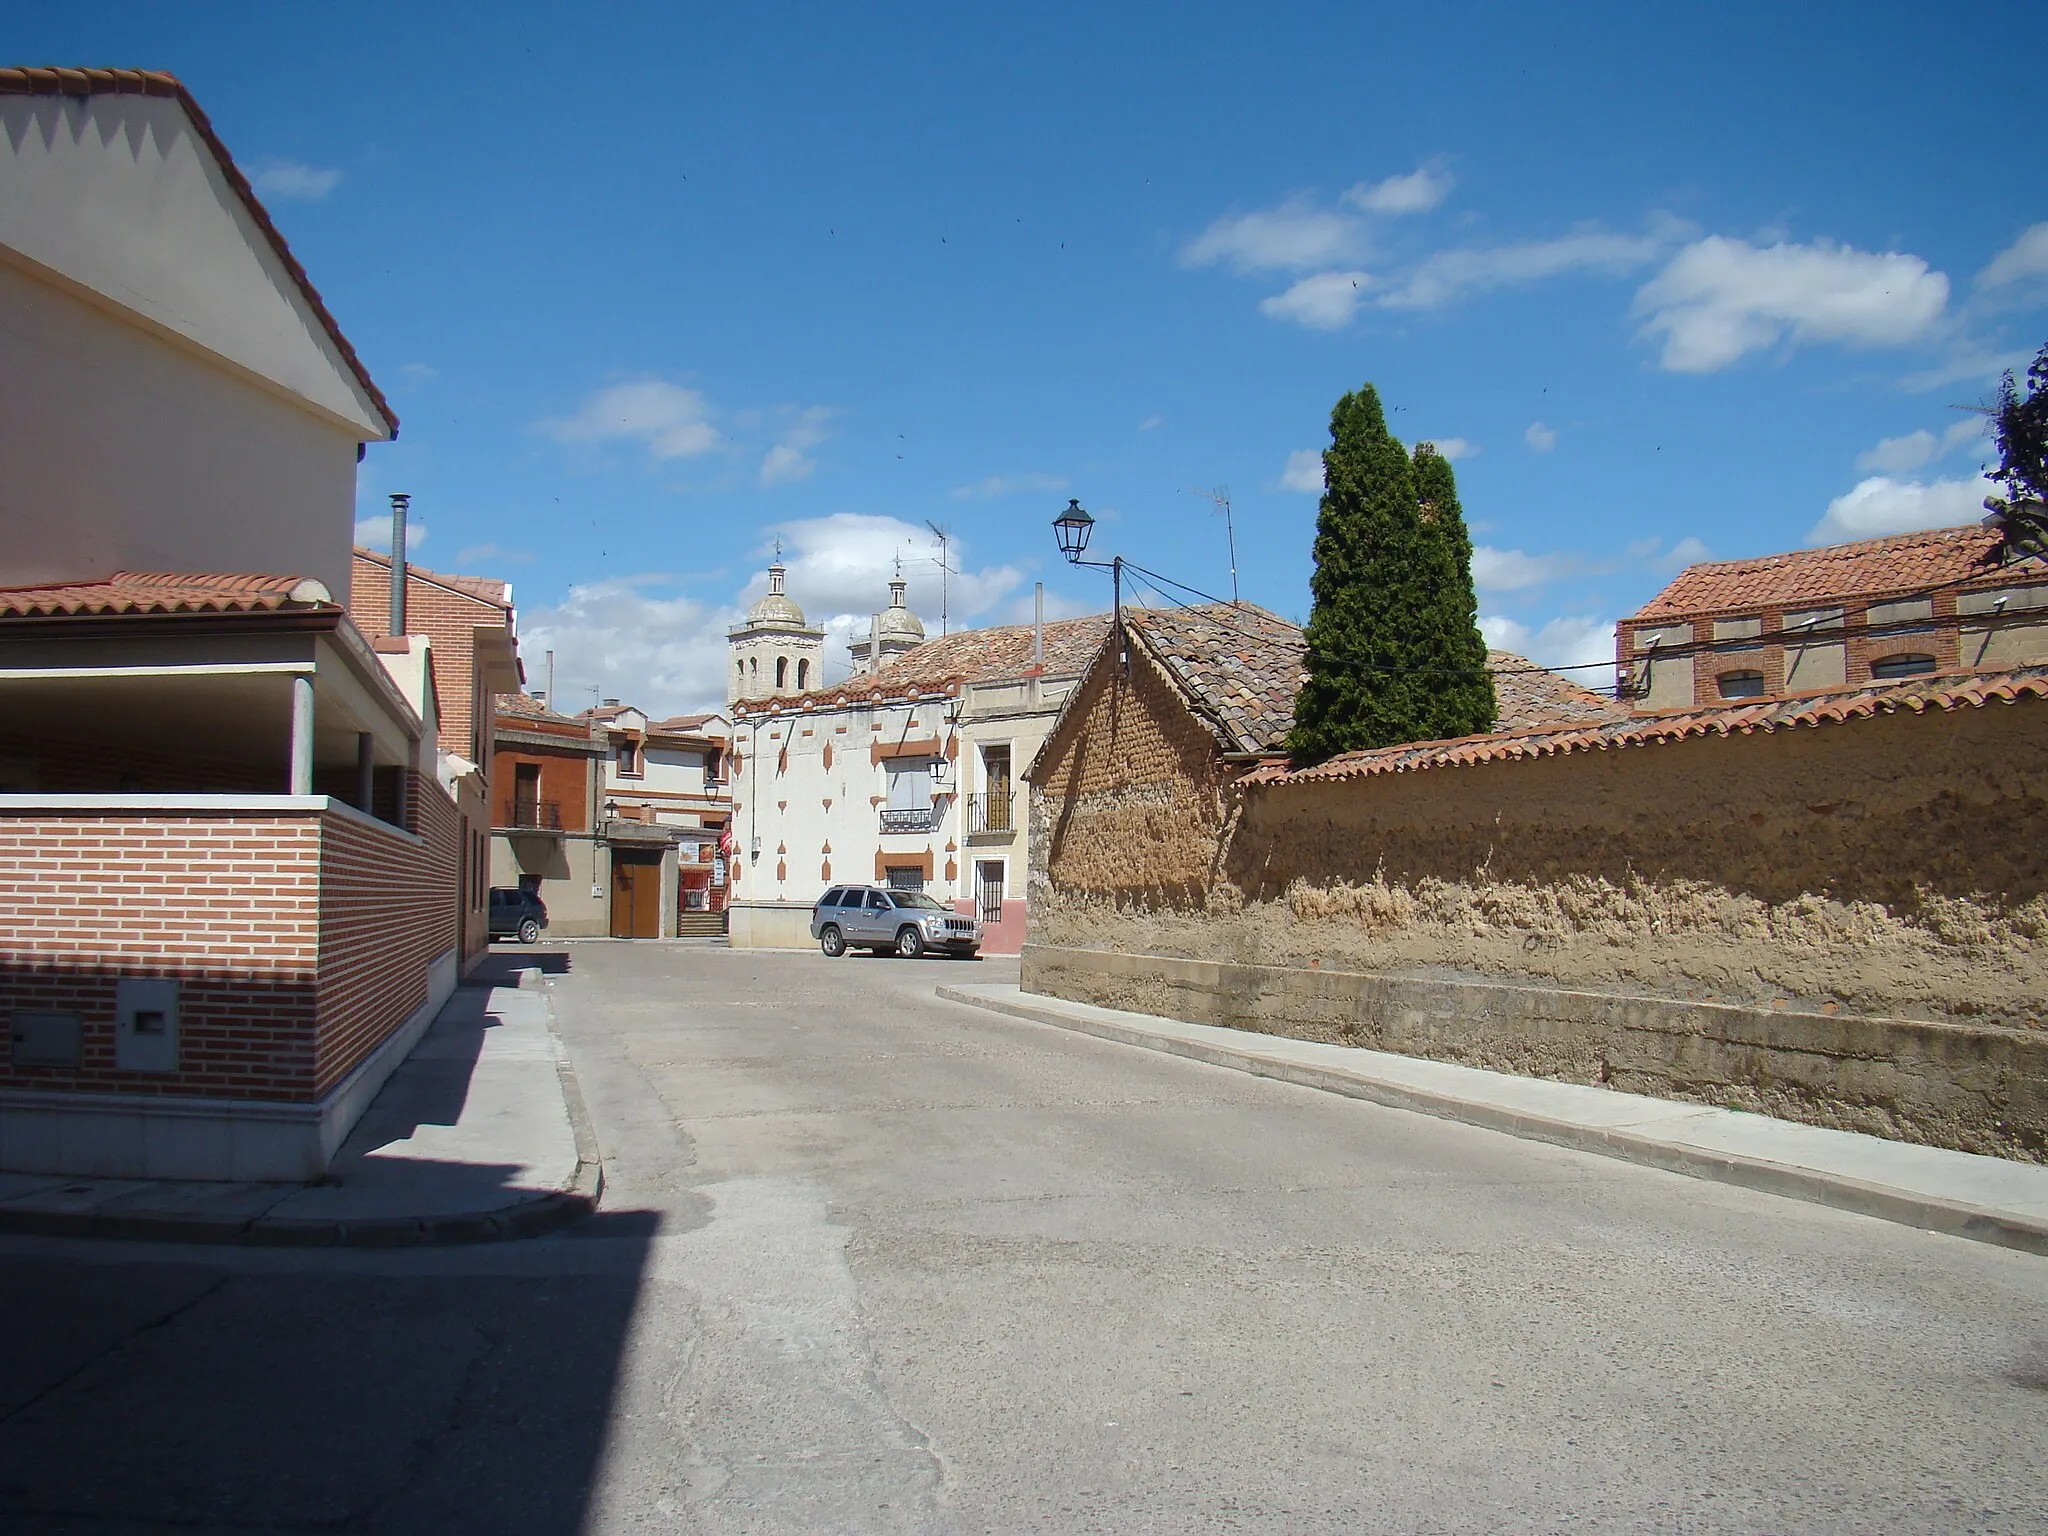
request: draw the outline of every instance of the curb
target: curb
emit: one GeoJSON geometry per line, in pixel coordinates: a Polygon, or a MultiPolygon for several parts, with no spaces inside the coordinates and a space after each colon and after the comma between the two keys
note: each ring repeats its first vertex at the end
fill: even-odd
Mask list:
{"type": "Polygon", "coordinates": [[[395,1217],[348,1221],[265,1217],[219,1218],[131,1213],[117,1215],[0,1209],[0,1234],[237,1246],[387,1249],[471,1244],[530,1238],[560,1231],[595,1213],[605,1186],[601,1154],[573,1065],[556,1025],[552,1005],[546,1003],[547,1027],[557,1046],[557,1073],[577,1152],[577,1166],[568,1186],[523,1203],[494,1210],[419,1218],[395,1217]]]}
{"type": "Polygon", "coordinates": [[[1502,1108],[1345,1071],[1276,1059],[1251,1049],[1170,1037],[1109,1021],[1068,1014],[1054,1007],[970,995],[942,984],[934,990],[940,999],[1348,1097],[1682,1174],[1841,1209],[1926,1230],[2048,1256],[2048,1225],[2002,1211],[1919,1195],[1825,1171],[1687,1146],[1624,1130],[1585,1126],[1573,1121],[1502,1108]]]}

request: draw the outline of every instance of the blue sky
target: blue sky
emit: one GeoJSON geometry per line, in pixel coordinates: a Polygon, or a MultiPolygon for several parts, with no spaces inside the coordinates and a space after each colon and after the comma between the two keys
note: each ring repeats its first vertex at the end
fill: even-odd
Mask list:
{"type": "Polygon", "coordinates": [[[1201,588],[1228,591],[1223,523],[1193,488],[1229,487],[1244,596],[1305,618],[1319,451],[1336,397],[1370,379],[1405,437],[1435,439],[1456,456],[1490,636],[1557,665],[1609,654],[1611,627],[1682,563],[1976,518],[1987,451],[1967,404],[2048,338],[2048,178],[1996,61],[2048,57],[2048,9],[2035,4],[1652,7],[1611,5],[1378,6],[916,7],[90,7],[10,19],[11,62],[166,67],[193,88],[404,421],[363,467],[359,512],[380,519],[387,491],[411,491],[422,563],[513,580],[531,672],[554,646],[563,705],[615,694],[666,712],[717,698],[725,627],[756,591],[772,539],[789,551],[792,593],[841,637],[874,605],[896,554],[934,632],[940,593],[927,519],[953,530],[952,624],[1027,617],[1036,579],[1056,613],[1106,606],[1105,583],[1059,562],[1048,524],[1071,495],[1104,520],[1097,543],[1201,588]]]}

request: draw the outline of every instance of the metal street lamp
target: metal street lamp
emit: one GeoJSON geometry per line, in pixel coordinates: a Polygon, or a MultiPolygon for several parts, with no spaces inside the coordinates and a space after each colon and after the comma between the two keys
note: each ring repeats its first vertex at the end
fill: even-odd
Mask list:
{"type": "Polygon", "coordinates": [[[1086,549],[1096,521],[1080,505],[1077,499],[1070,499],[1068,507],[1053,523],[1059,547],[1069,563],[1082,563],[1080,557],[1086,549]]]}
{"type": "Polygon", "coordinates": [[[1082,508],[1076,498],[1071,498],[1067,508],[1053,523],[1059,549],[1071,565],[1111,570],[1113,586],[1113,626],[1119,638],[1120,658],[1127,667],[1129,654],[1122,649],[1121,582],[1124,559],[1119,554],[1108,561],[1082,559],[1095,525],[1095,519],[1082,508]]]}

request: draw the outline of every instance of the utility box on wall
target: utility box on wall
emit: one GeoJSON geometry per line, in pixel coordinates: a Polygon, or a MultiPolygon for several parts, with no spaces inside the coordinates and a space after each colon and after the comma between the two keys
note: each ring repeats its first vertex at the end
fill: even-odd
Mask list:
{"type": "Polygon", "coordinates": [[[123,978],[116,983],[115,1067],[120,1070],[151,1072],[176,1072],[178,1065],[179,982],[173,978],[123,978]]]}
{"type": "Polygon", "coordinates": [[[10,1030],[10,1061],[13,1066],[38,1066],[76,1069],[82,1062],[82,1018],[77,1012],[23,1011],[12,1014],[10,1030]]]}

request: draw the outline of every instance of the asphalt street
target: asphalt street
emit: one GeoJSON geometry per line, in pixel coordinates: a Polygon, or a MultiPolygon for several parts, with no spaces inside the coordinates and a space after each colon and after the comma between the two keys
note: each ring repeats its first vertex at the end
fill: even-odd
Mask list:
{"type": "Polygon", "coordinates": [[[934,1000],[940,980],[1003,980],[1015,966],[590,943],[542,946],[554,1007],[607,1158],[604,1211],[568,1234],[524,1242],[412,1252],[254,1251],[25,1239],[0,1240],[0,1528],[10,1533],[270,1532],[2037,1531],[2048,1529],[2048,1260],[1435,1120],[934,1000]]]}

